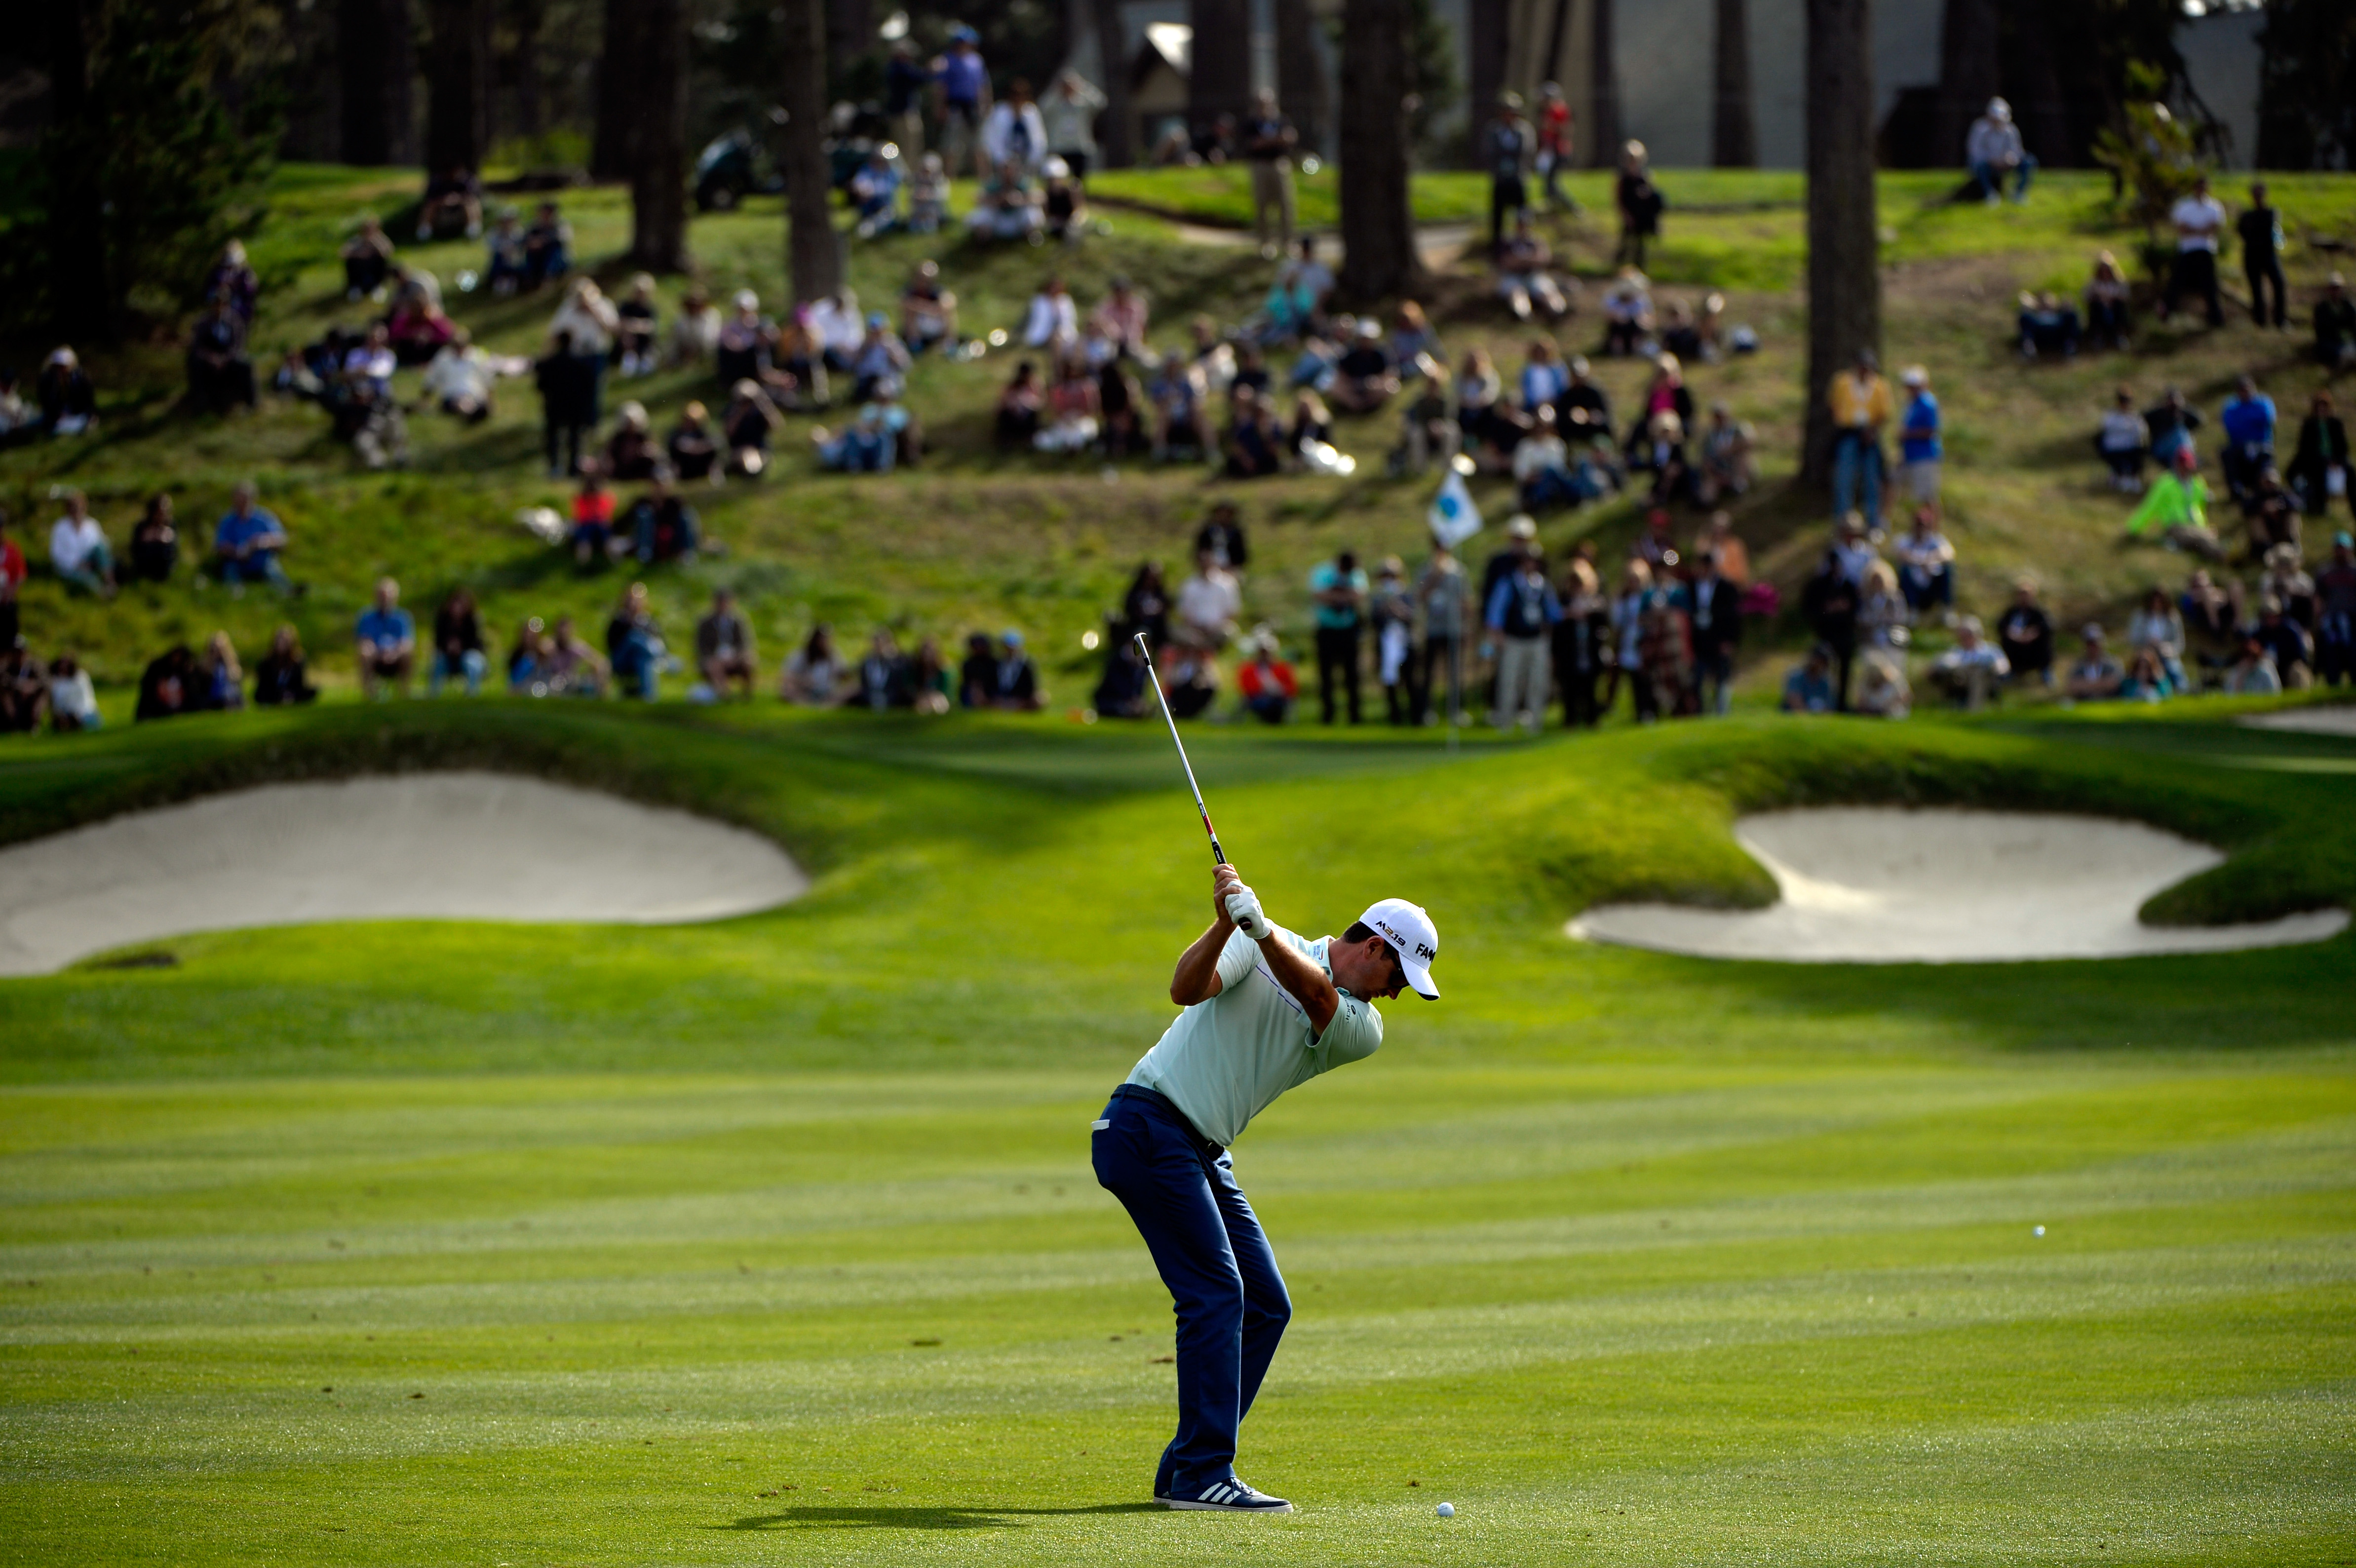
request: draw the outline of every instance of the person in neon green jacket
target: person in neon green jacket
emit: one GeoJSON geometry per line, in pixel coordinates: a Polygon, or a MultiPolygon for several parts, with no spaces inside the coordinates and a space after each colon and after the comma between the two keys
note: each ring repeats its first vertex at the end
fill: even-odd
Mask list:
{"type": "Polygon", "coordinates": [[[2189,443],[2180,446],[2169,470],[2158,475],[2126,524],[2127,533],[2139,539],[2156,532],[2171,546],[2193,550],[2211,559],[2223,558],[2217,534],[2208,526],[2207,508],[2212,494],[2199,470],[2197,456],[2189,443]]]}

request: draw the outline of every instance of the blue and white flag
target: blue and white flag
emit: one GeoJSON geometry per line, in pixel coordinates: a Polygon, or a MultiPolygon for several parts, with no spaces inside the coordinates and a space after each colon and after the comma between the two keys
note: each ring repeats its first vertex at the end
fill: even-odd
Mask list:
{"type": "Polygon", "coordinates": [[[1481,530],[1484,522],[1462,474],[1451,467],[1430,507],[1427,521],[1438,543],[1451,549],[1481,530]]]}

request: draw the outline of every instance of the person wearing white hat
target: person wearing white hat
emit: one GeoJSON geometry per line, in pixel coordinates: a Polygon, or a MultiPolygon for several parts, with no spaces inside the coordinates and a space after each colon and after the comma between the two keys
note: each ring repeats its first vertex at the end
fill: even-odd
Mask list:
{"type": "Polygon", "coordinates": [[[2014,121],[2011,107],[2003,97],[1990,99],[1985,113],[1974,122],[1967,133],[1965,150],[1967,165],[1987,205],[1998,204],[2005,177],[2009,173],[2015,179],[2013,197],[2016,204],[2023,203],[2038,162],[2026,151],[2019,129],[2014,121]]]}
{"type": "Polygon", "coordinates": [[[1183,1011],[1113,1094],[1092,1131],[1092,1157],[1098,1179],[1130,1212],[1175,1303],[1178,1429],[1160,1459],[1152,1495],[1170,1509],[1289,1514],[1290,1503],[1249,1488],[1234,1474],[1238,1435],[1292,1311],[1269,1242],[1235,1177],[1228,1145],[1280,1094],[1336,1067],[1371,1056],[1383,1041],[1384,1021],[1372,1004],[1410,988],[1428,1000],[1440,995],[1430,973],[1440,938],[1423,908],[1395,897],[1376,902],[1341,935],[1308,940],[1269,921],[1256,895],[1230,865],[1215,868],[1212,923],[1178,959],[1169,994],[1183,1011]]]}

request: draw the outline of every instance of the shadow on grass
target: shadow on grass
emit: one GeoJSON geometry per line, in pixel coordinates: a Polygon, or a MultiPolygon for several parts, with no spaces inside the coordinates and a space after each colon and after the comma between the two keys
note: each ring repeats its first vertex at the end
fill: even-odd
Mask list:
{"type": "Polygon", "coordinates": [[[935,1531],[1022,1528],[1030,1518],[1128,1514],[1158,1511],[1161,1504],[1142,1501],[1067,1508],[999,1508],[911,1505],[855,1507],[802,1506],[772,1514],[745,1517],[711,1529],[743,1531],[884,1529],[935,1531]]]}

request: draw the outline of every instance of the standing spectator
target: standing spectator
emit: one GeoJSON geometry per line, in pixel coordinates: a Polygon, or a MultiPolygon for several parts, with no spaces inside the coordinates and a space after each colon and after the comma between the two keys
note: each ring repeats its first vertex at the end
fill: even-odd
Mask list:
{"type": "Polygon", "coordinates": [[[2356,538],[2343,530],[2334,536],[2331,560],[2314,579],[2315,610],[2316,673],[2327,684],[2337,688],[2343,678],[2356,677],[2356,538]]]}
{"type": "Polygon", "coordinates": [[[1834,470],[1834,513],[1838,517],[1861,508],[1875,528],[1881,526],[1884,455],[1879,434],[1893,412],[1887,381],[1879,374],[1877,357],[1870,349],[1859,350],[1853,368],[1834,374],[1827,393],[1835,427],[1834,470]]]}
{"type": "Polygon", "coordinates": [[[1106,94],[1074,69],[1068,68],[1057,74],[1042,109],[1049,154],[1063,158],[1075,179],[1084,185],[1098,151],[1093,128],[1096,115],[1107,106],[1106,94]]]}
{"type": "Polygon", "coordinates": [[[1965,148],[1967,166],[1987,206],[1999,203],[2003,182],[2008,175],[2015,180],[2013,198],[2017,205],[2023,203],[2038,162],[2027,153],[2009,103],[2000,96],[1990,100],[1984,113],[1968,128],[1965,148]]]}
{"type": "Polygon", "coordinates": [[[1660,218],[1666,204],[1650,176],[1646,151],[1642,142],[1631,139],[1623,146],[1615,189],[1615,200],[1621,221],[1621,234],[1614,261],[1637,270],[1644,267],[1646,243],[1658,236],[1660,218]]]}
{"type": "Polygon", "coordinates": [[[1618,688],[1623,677],[1629,685],[1635,716],[1642,722],[1653,718],[1655,695],[1651,684],[1643,677],[1644,615],[1655,583],[1651,567],[1640,559],[1631,559],[1623,564],[1622,581],[1606,611],[1611,641],[1609,671],[1598,710],[1608,713],[1616,700],[1618,688]]]}
{"type": "Polygon", "coordinates": [[[72,489],[64,497],[65,512],[51,527],[49,551],[53,571],[66,584],[110,599],[116,591],[116,569],[110,544],[101,525],[89,513],[86,495],[79,489],[72,489]]]}
{"type": "Polygon", "coordinates": [[[2125,386],[2115,389],[2113,410],[2104,416],[2095,437],[2096,449],[2111,470],[2113,487],[2124,493],[2136,494],[2143,487],[2142,471],[2149,444],[2149,431],[2145,418],[2135,411],[2131,389],[2125,386]]]}
{"type": "Polygon", "coordinates": [[[1828,549],[1821,564],[1802,589],[1801,606],[1803,615],[1817,641],[1817,648],[1837,667],[1837,678],[1833,688],[1835,707],[1845,709],[1850,669],[1856,653],[1860,603],[1858,584],[1847,574],[1839,549],[1828,549]]]}
{"type": "Polygon", "coordinates": [[[1256,95],[1254,108],[1240,127],[1243,150],[1250,169],[1255,229],[1263,260],[1273,260],[1292,246],[1296,217],[1292,161],[1299,133],[1291,122],[1280,112],[1275,92],[1262,88],[1256,95]]]}
{"type": "Polygon", "coordinates": [[[947,52],[934,61],[933,73],[940,93],[942,151],[952,172],[969,163],[977,177],[989,178],[990,167],[980,134],[990,98],[990,77],[978,48],[979,37],[971,28],[961,24],[952,28],[947,52]]]}
{"type": "Polygon", "coordinates": [[[1697,574],[1685,593],[1702,711],[1723,716],[1730,710],[1736,656],[1742,631],[1739,587],[1725,579],[1714,552],[1705,549],[1698,555],[1697,574]]]}
{"type": "Polygon", "coordinates": [[[1936,606],[1953,606],[1954,549],[1939,529],[1935,509],[1927,504],[1917,507],[1910,534],[1894,547],[1901,584],[1908,607],[1920,615],[1936,606]]]}
{"type": "Polygon", "coordinates": [[[356,654],[364,696],[381,701],[386,697],[389,681],[406,698],[415,651],[414,624],[408,612],[399,607],[399,584],[387,576],[377,581],[372,606],[359,616],[356,627],[356,654]]]}
{"type": "Polygon", "coordinates": [[[173,645],[148,664],[141,676],[134,722],[161,720],[199,710],[195,656],[185,644],[173,645]]]}
{"type": "Polygon", "coordinates": [[[2025,577],[2016,582],[2014,599],[1997,623],[1997,640],[2014,677],[2033,677],[2050,686],[2054,652],[2053,630],[2050,617],[2039,603],[2035,581],[2025,577]]]}
{"type": "Polygon", "coordinates": [[[1353,551],[1343,550],[1333,560],[1313,569],[1309,581],[1314,606],[1315,638],[1323,723],[1330,725],[1335,721],[1335,682],[1338,677],[1346,689],[1348,723],[1355,726],[1361,722],[1360,657],[1368,581],[1353,551]]]}
{"type": "Polygon", "coordinates": [[[1719,573],[1740,591],[1749,588],[1751,581],[1751,571],[1746,545],[1734,531],[1731,513],[1721,509],[1712,513],[1703,532],[1695,542],[1696,555],[1706,552],[1714,556],[1719,573]]]}
{"type": "Polygon", "coordinates": [[[2178,243],[2174,261],[2162,297],[2160,314],[2163,320],[2173,315],[2179,297],[2188,293],[2199,295],[2205,304],[2210,326],[2222,325],[2223,316],[2216,266],[2218,248],[2227,217],[2222,204],[2211,195],[2206,176],[2197,178],[2193,191],[2179,200],[2169,211],[2178,243]]]}
{"type": "Polygon", "coordinates": [[[1536,128],[1537,145],[1536,166],[1543,180],[1543,191],[1551,210],[1576,213],[1580,210],[1577,201],[1562,190],[1558,183],[1561,173],[1572,165],[1575,118],[1559,83],[1550,80],[1542,83],[1536,128]]]}
{"type": "Polygon", "coordinates": [[[306,660],[295,627],[282,624],[273,635],[270,648],[256,667],[253,702],[258,706],[286,706],[306,704],[317,699],[319,690],[307,681],[306,660]]]}
{"type": "Polygon", "coordinates": [[[1536,133],[1522,113],[1523,101],[1519,93],[1508,88],[1498,94],[1495,109],[1483,133],[1482,156],[1491,180],[1490,213],[1492,228],[1490,252],[1493,261],[1502,259],[1507,228],[1520,222],[1528,210],[1526,178],[1536,155],[1536,133]]]}
{"type": "Polygon", "coordinates": [[[711,612],[700,619],[695,629],[698,666],[702,680],[715,698],[724,699],[732,680],[747,701],[753,698],[758,666],[753,635],[744,617],[736,612],[733,592],[723,587],[713,591],[711,612]]]}
{"type": "Polygon", "coordinates": [[[2356,366],[2356,300],[2349,297],[2343,274],[2336,271],[2330,274],[2324,298],[2317,302],[2313,314],[2314,352],[2319,361],[2334,371],[2356,366]]]}
{"type": "Polygon", "coordinates": [[[1903,371],[1901,381],[1910,394],[1900,422],[1901,460],[1898,479],[1901,491],[1918,504],[1934,504],[1939,498],[1943,453],[1941,410],[1930,388],[1926,368],[1917,365],[1903,371]]]}
{"type": "Polygon", "coordinates": [[[1971,711],[1978,711],[1994,699],[2010,667],[2004,651],[1984,640],[1982,624],[1976,616],[1965,615],[1957,625],[1955,645],[1933,660],[1929,672],[1931,683],[1953,702],[1971,711]]]}
{"type": "Polygon", "coordinates": [[[2230,496],[2246,503],[2254,494],[2259,478],[2274,462],[2278,413],[2272,399],[2257,389],[2252,377],[2246,374],[2237,377],[2235,392],[2222,406],[2220,421],[2223,439],[2222,467],[2230,496]]]}
{"type": "Polygon", "coordinates": [[[2262,329],[2270,325],[2279,330],[2287,328],[2286,283],[2280,259],[2284,240],[2280,211],[2268,204],[2266,184],[2260,180],[2250,186],[2250,208],[2236,219],[2236,230],[2242,244],[2244,270],[2250,291],[2254,323],[2262,329]],[[2271,324],[2265,293],[2270,286],[2272,293],[2271,324]]]}
{"type": "Polygon", "coordinates": [[[2334,411],[2334,402],[2329,389],[2319,389],[2314,395],[2309,414],[2303,421],[2287,477],[2304,512],[2319,518],[2327,517],[2334,501],[2356,513],[2356,499],[2350,496],[2350,445],[2345,425],[2334,411]]]}
{"type": "Polygon", "coordinates": [[[391,269],[393,246],[375,215],[363,216],[359,229],[341,248],[340,254],[346,276],[346,300],[355,302],[366,298],[381,298],[391,269]]]}
{"type": "Polygon", "coordinates": [[[1378,681],[1385,696],[1387,722],[1396,727],[1408,722],[1413,686],[1411,667],[1415,601],[1403,581],[1403,563],[1396,557],[1386,557],[1379,567],[1373,591],[1371,617],[1375,638],[1378,681]]]}
{"type": "Polygon", "coordinates": [[[48,698],[53,731],[60,734],[101,729],[102,720],[91,677],[70,651],[51,661],[48,673],[48,698]]]}
{"type": "Polygon", "coordinates": [[[884,107],[889,129],[905,160],[913,165],[925,153],[924,100],[933,76],[916,58],[914,42],[905,35],[895,42],[884,68],[884,107]]]}
{"type": "Polygon", "coordinates": [[[1553,677],[1563,700],[1565,723],[1568,728],[1594,728],[1600,717],[1597,689],[1599,680],[1612,662],[1609,603],[1592,562],[1586,554],[1574,553],[1558,589],[1563,613],[1553,631],[1553,677]]]}
{"type": "Polygon", "coordinates": [[[1413,695],[1413,721],[1419,726],[1434,721],[1436,690],[1443,677],[1452,682],[1460,674],[1468,594],[1466,574],[1450,549],[1435,541],[1432,556],[1414,585],[1414,596],[1423,624],[1422,659],[1413,695]]]}
{"type": "Polygon", "coordinates": [[[2105,344],[2120,352],[2127,349],[2129,334],[2128,307],[2131,297],[2131,288],[2111,251],[2099,251],[2091,279],[2084,292],[2086,334],[2098,345],[2105,344]]]}
{"type": "Polygon", "coordinates": [[[76,436],[89,432],[97,423],[94,386],[73,348],[61,345],[48,357],[37,379],[37,395],[42,429],[51,436],[76,436]]]}
{"type": "Polygon", "coordinates": [[[255,485],[249,480],[235,486],[230,509],[215,525],[214,553],[223,579],[235,591],[249,583],[266,583],[282,593],[294,590],[278,556],[290,543],[286,529],[275,515],[257,504],[255,485]]]}
{"type": "Polygon", "coordinates": [[[1033,98],[1029,80],[1018,77],[1010,81],[1008,98],[996,103],[986,114],[981,133],[983,151],[991,167],[1005,170],[1011,167],[1027,176],[1036,173],[1049,155],[1044,118],[1033,98]]]}
{"type": "Polygon", "coordinates": [[[467,697],[478,696],[488,662],[479,613],[472,593],[463,586],[452,588],[434,617],[434,651],[429,671],[429,697],[438,697],[446,679],[462,678],[467,697]]]}
{"type": "Polygon", "coordinates": [[[568,332],[558,332],[548,354],[536,363],[535,379],[543,403],[544,447],[549,478],[574,475],[582,471],[582,449],[588,433],[599,421],[598,358],[580,349],[568,332]]]}
{"type": "Polygon", "coordinates": [[[1484,628],[1498,645],[1496,695],[1491,717],[1493,725],[1502,731],[1526,722],[1534,735],[1542,728],[1547,696],[1549,645],[1553,627],[1562,619],[1562,606],[1546,575],[1541,557],[1525,557],[1516,571],[1498,581],[1484,609],[1484,628]]]}

